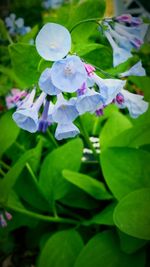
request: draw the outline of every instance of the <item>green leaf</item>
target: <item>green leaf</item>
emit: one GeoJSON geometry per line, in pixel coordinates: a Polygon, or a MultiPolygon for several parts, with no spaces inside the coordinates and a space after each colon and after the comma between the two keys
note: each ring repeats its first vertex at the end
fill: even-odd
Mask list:
{"type": "Polygon", "coordinates": [[[137,254],[129,255],[128,255],[124,253],[120,250],[119,241],[116,235],[111,231],[105,231],[105,232],[95,235],[87,244],[81,252],[78,257],[74,267],[84,267],[82,266],[91,267],[99,267],[97,266],[104,267],[134,267],[132,266],[140,267],[144,267],[145,265],[145,254],[142,252],[137,254]]]}
{"type": "Polygon", "coordinates": [[[4,204],[6,203],[10,192],[12,188],[16,182],[17,179],[23,169],[25,165],[28,161],[30,158],[35,156],[35,151],[36,150],[32,149],[23,154],[20,158],[15,164],[0,181],[0,203],[4,204]]]}
{"type": "Polygon", "coordinates": [[[99,225],[114,225],[113,216],[114,209],[116,205],[116,203],[112,203],[110,204],[99,213],[98,213],[95,215],[89,220],[84,221],[83,224],[86,225],[98,224],[99,225]]]}
{"type": "Polygon", "coordinates": [[[7,35],[7,30],[4,23],[2,19],[0,19],[0,39],[7,39],[8,33],[7,35]]]}
{"type": "Polygon", "coordinates": [[[54,199],[58,199],[62,198],[65,194],[68,187],[68,183],[63,179],[62,175],[62,171],[67,168],[70,170],[78,171],[80,167],[82,154],[83,146],[82,141],[79,139],[75,139],[56,149],[46,156],[43,163],[41,167],[40,177],[39,180],[39,184],[45,196],[49,201],[53,201],[54,199]]]}
{"type": "Polygon", "coordinates": [[[92,196],[94,198],[98,200],[111,199],[112,197],[106,189],[103,183],[87,175],[79,173],[66,170],[64,170],[63,173],[64,178],[68,181],[81,189],[92,196]]]}
{"type": "Polygon", "coordinates": [[[33,207],[37,209],[38,210],[45,211],[49,211],[50,213],[50,208],[47,201],[46,200],[42,193],[38,184],[38,180],[33,179],[32,175],[25,170],[24,170],[20,176],[17,180],[17,181],[14,188],[15,192],[17,192],[18,196],[21,196],[19,197],[27,202],[25,203],[29,203],[31,207],[33,207]]]}
{"type": "Polygon", "coordinates": [[[83,247],[83,242],[79,234],[74,230],[66,230],[58,232],[48,239],[48,240],[41,253],[39,260],[38,267],[51,267],[49,266],[58,267],[69,267],[74,266],[74,263],[78,255],[83,247]]]}
{"type": "Polygon", "coordinates": [[[125,146],[138,148],[139,147],[143,145],[150,144],[150,123],[144,122],[143,124],[139,125],[135,125],[132,127],[128,129],[123,132],[122,132],[118,135],[112,139],[109,145],[110,146],[125,147],[125,146]]]}
{"type": "Polygon", "coordinates": [[[114,213],[114,221],[117,227],[123,232],[134,237],[141,238],[141,239],[150,240],[150,204],[149,206],[150,200],[150,188],[142,188],[142,189],[132,192],[123,198],[116,207],[114,213]]]}
{"type": "Polygon", "coordinates": [[[117,138],[119,134],[123,132],[127,129],[130,129],[132,126],[132,124],[127,117],[122,114],[118,112],[114,112],[116,113],[113,113],[105,124],[101,132],[100,137],[100,141],[101,149],[103,149],[107,147],[112,146],[112,140],[115,136],[117,140],[117,138]]]}
{"type": "Polygon", "coordinates": [[[35,46],[27,44],[22,43],[18,43],[9,46],[9,51],[12,63],[13,68],[16,75],[18,76],[22,83],[22,86],[23,88],[31,86],[37,82],[39,77],[39,73],[37,71],[38,64],[40,60],[40,57],[37,52],[35,46]]]}
{"type": "Polygon", "coordinates": [[[146,240],[141,240],[141,239],[130,236],[118,230],[118,232],[120,240],[120,245],[122,250],[126,253],[133,253],[135,252],[144,246],[147,242],[146,240]]]}
{"type": "Polygon", "coordinates": [[[8,208],[12,210],[23,214],[29,217],[32,217],[32,219],[40,220],[53,223],[62,223],[73,224],[77,224],[78,222],[72,219],[66,218],[54,217],[37,213],[33,211],[26,208],[20,200],[16,193],[13,191],[11,191],[9,195],[8,201],[6,205],[6,208],[8,208]]]}
{"type": "Polygon", "coordinates": [[[89,63],[93,65],[102,69],[105,69],[111,66],[112,64],[112,53],[109,47],[105,46],[100,45],[102,46],[98,48],[84,55],[83,54],[83,59],[89,63]]]}
{"type": "Polygon", "coordinates": [[[20,130],[16,125],[12,118],[12,112],[6,112],[0,119],[0,128],[2,132],[0,136],[0,158],[4,152],[14,143],[18,135],[20,130]]]}
{"type": "Polygon", "coordinates": [[[149,166],[150,159],[150,155],[147,151],[134,149],[135,148],[117,148],[113,147],[115,148],[111,148],[104,150],[101,154],[101,162],[103,174],[107,184],[114,195],[118,199],[120,199],[129,193],[139,188],[144,187],[150,186],[150,178],[149,180],[150,172],[150,164],[149,166]]]}

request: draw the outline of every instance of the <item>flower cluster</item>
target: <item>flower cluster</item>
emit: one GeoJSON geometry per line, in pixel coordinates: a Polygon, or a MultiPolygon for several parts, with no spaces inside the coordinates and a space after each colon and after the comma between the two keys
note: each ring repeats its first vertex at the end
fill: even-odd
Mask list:
{"type": "Polygon", "coordinates": [[[47,9],[51,8],[55,9],[61,6],[63,2],[63,0],[44,0],[42,3],[43,8],[47,9]]]}
{"type": "Polygon", "coordinates": [[[24,91],[20,91],[19,89],[14,88],[12,89],[11,90],[10,94],[7,95],[5,99],[6,101],[7,110],[8,109],[10,109],[14,107],[19,107],[21,105],[23,98],[27,96],[28,93],[27,92],[23,90],[24,91]]]}
{"type": "Polygon", "coordinates": [[[12,219],[12,215],[8,212],[4,210],[5,211],[0,211],[0,227],[4,228],[5,227],[7,226],[7,221],[13,220],[12,219]]]}
{"type": "Polygon", "coordinates": [[[20,35],[24,35],[30,31],[31,29],[31,28],[27,26],[27,28],[24,24],[24,20],[25,19],[21,18],[16,19],[16,15],[12,13],[11,15],[10,13],[10,16],[5,18],[5,22],[6,26],[7,27],[10,34],[10,35],[14,36],[18,34],[20,35]]]}
{"type": "Polygon", "coordinates": [[[143,100],[143,96],[134,94],[129,92],[125,89],[126,80],[121,78],[131,75],[145,75],[145,72],[140,61],[130,69],[120,75],[120,79],[113,78],[109,79],[104,79],[97,75],[96,70],[93,66],[84,62],[79,56],[69,54],[71,47],[71,37],[69,31],[63,26],[53,23],[47,23],[39,32],[36,38],[36,48],[41,57],[46,60],[55,61],[50,68],[46,68],[41,74],[38,85],[42,91],[39,97],[35,99],[36,92],[35,87],[32,91],[23,101],[13,115],[13,118],[19,127],[32,133],[38,131],[45,132],[50,125],[55,123],[57,126],[55,134],[56,139],[59,140],[76,136],[80,132],[74,122],[77,117],[87,112],[101,116],[104,110],[108,105],[113,103],[120,108],[128,108],[131,117],[136,118],[147,110],[149,104],[143,100]]]}
{"type": "Polygon", "coordinates": [[[104,28],[104,33],[110,44],[113,50],[113,65],[116,66],[121,63],[122,63],[132,56],[131,51],[133,48],[138,50],[143,43],[143,40],[147,31],[148,27],[148,25],[144,23],[143,23],[142,19],[134,17],[133,18],[130,14],[126,14],[120,16],[113,19],[108,19],[104,20],[103,24],[104,28]]]}

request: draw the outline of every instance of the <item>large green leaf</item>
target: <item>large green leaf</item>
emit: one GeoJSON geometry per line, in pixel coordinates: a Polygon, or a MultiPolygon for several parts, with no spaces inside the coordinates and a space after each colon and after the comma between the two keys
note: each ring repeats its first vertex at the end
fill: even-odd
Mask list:
{"type": "Polygon", "coordinates": [[[127,194],[139,188],[144,187],[150,186],[150,178],[149,180],[150,172],[150,164],[149,166],[150,158],[150,153],[146,151],[142,150],[138,150],[133,148],[117,148],[113,147],[115,148],[110,148],[103,151],[101,155],[101,163],[104,176],[105,180],[109,187],[112,192],[117,199],[121,199],[123,197],[127,194]]]}
{"type": "MultiPolygon", "coordinates": [[[[80,1],[78,4],[74,5],[73,4],[70,10],[69,9],[69,14],[68,27],[70,31],[76,24],[77,24],[84,20],[96,18],[99,19],[102,17],[103,17],[105,9],[105,1],[103,0],[95,0],[93,3],[93,0],[83,0],[85,1],[80,1]]],[[[72,33],[72,38],[73,42],[79,43],[83,42],[88,39],[90,35],[92,35],[95,30],[98,32],[97,30],[98,26],[97,24],[92,22],[87,22],[89,23],[83,23],[79,25],[74,30],[72,33]],[[82,39],[81,37],[82,35],[82,39]]]]}
{"type": "Polygon", "coordinates": [[[56,149],[46,156],[42,165],[41,168],[40,176],[39,181],[40,186],[45,196],[49,201],[53,201],[55,199],[59,199],[63,197],[65,195],[67,186],[68,184],[62,176],[62,172],[64,169],[75,170],[73,171],[78,171],[80,167],[82,154],[83,146],[82,141],[79,139],[75,139],[56,149]]]}
{"type": "Polygon", "coordinates": [[[117,140],[117,138],[119,134],[123,132],[127,129],[130,129],[132,126],[132,124],[127,117],[122,114],[118,112],[115,112],[108,120],[105,124],[101,132],[100,137],[100,141],[101,149],[111,146],[112,146],[112,140],[115,136],[117,140]]]}
{"type": "Polygon", "coordinates": [[[14,121],[12,119],[12,112],[6,112],[0,119],[0,127],[1,131],[0,138],[0,158],[4,152],[13,144],[16,139],[18,135],[20,130],[16,125],[14,121]]]}
{"type": "Polygon", "coordinates": [[[83,242],[79,234],[74,230],[64,230],[66,231],[62,231],[58,232],[48,239],[48,240],[41,253],[39,260],[38,267],[51,267],[49,266],[58,267],[70,267],[74,266],[74,263],[78,255],[83,247],[83,242]]]}
{"type": "Polygon", "coordinates": [[[142,239],[136,238],[127,234],[124,233],[119,230],[118,231],[118,232],[120,240],[120,245],[122,250],[126,253],[133,253],[135,252],[144,246],[148,241],[142,239]]]}
{"type": "Polygon", "coordinates": [[[96,214],[90,219],[83,222],[84,225],[90,225],[94,224],[105,225],[114,225],[113,216],[114,209],[116,205],[116,203],[112,203],[109,205],[100,212],[96,214]]]}
{"type": "Polygon", "coordinates": [[[141,252],[141,253],[130,255],[128,255],[124,253],[120,250],[119,242],[116,235],[111,231],[106,231],[98,234],[91,239],[84,248],[79,255],[75,264],[75,267],[81,267],[85,266],[88,267],[99,267],[97,266],[104,267],[134,267],[132,266],[140,267],[144,267],[145,265],[145,254],[141,252]]]}
{"type": "Polygon", "coordinates": [[[32,149],[23,154],[15,164],[0,181],[0,203],[5,204],[5,201],[6,203],[10,192],[12,188],[16,182],[16,181],[23,169],[25,165],[29,160],[31,158],[35,156],[35,151],[36,150],[32,149]]]}
{"type": "Polygon", "coordinates": [[[150,240],[150,204],[149,206],[150,200],[150,188],[142,188],[142,189],[132,192],[122,199],[116,207],[114,213],[114,221],[116,225],[121,231],[126,233],[134,237],[141,238],[141,239],[150,240]]]}
{"type": "Polygon", "coordinates": [[[87,175],[79,173],[66,170],[64,170],[63,173],[64,178],[68,181],[74,185],[78,187],[90,195],[94,198],[98,200],[109,199],[113,198],[112,197],[106,189],[103,183],[87,175]]]}
{"type": "Polygon", "coordinates": [[[23,88],[31,86],[37,82],[38,80],[39,74],[37,71],[38,64],[40,60],[40,57],[37,52],[35,46],[23,43],[16,43],[18,44],[13,44],[9,46],[9,51],[12,63],[13,68],[16,75],[18,76],[22,83],[22,86],[23,88]]]}

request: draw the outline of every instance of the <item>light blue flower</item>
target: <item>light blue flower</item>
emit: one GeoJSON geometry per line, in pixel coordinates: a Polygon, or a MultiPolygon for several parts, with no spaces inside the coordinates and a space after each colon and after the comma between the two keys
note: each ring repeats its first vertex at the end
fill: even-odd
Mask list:
{"type": "MultiPolygon", "coordinates": [[[[133,46],[134,47],[138,49],[143,43],[143,36],[139,36],[142,34],[137,34],[136,32],[138,27],[134,27],[136,28],[136,31],[132,29],[132,32],[131,29],[133,27],[129,28],[131,27],[127,27],[123,25],[116,23],[115,25],[115,29],[118,33],[119,34],[127,38],[133,46]]],[[[141,27],[140,25],[139,27],[141,27]]]]}
{"type": "Polygon", "coordinates": [[[78,134],[79,134],[80,131],[79,130],[72,122],[67,122],[69,123],[63,124],[59,123],[57,126],[55,134],[55,138],[58,140],[66,139],[68,138],[72,138],[76,136],[78,134]]]}
{"type": "Polygon", "coordinates": [[[124,25],[118,24],[120,23],[115,23],[115,27],[114,28],[115,30],[123,33],[124,32],[131,34],[132,36],[136,36],[135,37],[140,39],[143,40],[148,29],[148,24],[145,24],[143,23],[138,26],[130,27],[124,25]]]}
{"type": "Polygon", "coordinates": [[[88,112],[93,113],[98,109],[103,107],[103,100],[100,94],[93,89],[88,89],[88,87],[86,93],[77,97],[76,106],[77,109],[80,115],[85,113],[88,112]]]}
{"type": "Polygon", "coordinates": [[[144,98],[143,96],[131,93],[126,90],[122,89],[120,93],[122,94],[122,101],[117,101],[117,98],[115,102],[118,107],[121,108],[128,108],[130,116],[133,118],[137,118],[140,115],[146,112],[148,108],[149,105],[148,102],[144,101],[143,98],[144,98]]]}
{"type": "Polygon", "coordinates": [[[119,92],[122,90],[126,83],[127,82],[122,80],[116,79],[103,79],[97,75],[95,74],[93,74],[92,77],[93,81],[98,85],[100,92],[101,97],[103,101],[104,105],[107,105],[111,103],[119,92]]]}
{"type": "Polygon", "coordinates": [[[57,101],[53,109],[52,116],[53,121],[57,122],[58,123],[65,124],[69,122],[74,121],[77,117],[79,115],[75,105],[76,100],[73,98],[67,101],[68,100],[65,100],[62,94],[59,94],[57,97],[57,101]]]}
{"type": "Polygon", "coordinates": [[[67,58],[61,60],[54,63],[51,69],[51,79],[53,84],[59,89],[63,92],[73,92],[77,91],[87,79],[87,73],[86,71],[83,63],[78,56],[72,55],[74,56],[67,56],[67,58]]]}
{"type": "Polygon", "coordinates": [[[7,29],[8,27],[9,33],[13,36],[15,36],[17,34],[24,35],[30,31],[32,29],[29,27],[24,26],[24,20],[25,19],[21,18],[16,19],[16,15],[12,13],[11,15],[10,13],[10,16],[5,18],[5,22],[7,29]]]}
{"type": "Polygon", "coordinates": [[[108,31],[105,31],[105,35],[109,42],[113,50],[113,66],[116,66],[126,61],[131,57],[132,57],[132,55],[130,51],[127,50],[129,49],[125,49],[118,46],[113,39],[111,35],[108,31]]]}
{"type": "Polygon", "coordinates": [[[29,107],[30,106],[25,106],[25,104],[16,110],[13,115],[13,119],[19,127],[23,129],[32,133],[36,132],[38,129],[38,114],[39,110],[45,99],[46,95],[44,92],[43,92],[36,101],[36,102],[29,107]]]}
{"type": "Polygon", "coordinates": [[[146,74],[145,70],[142,66],[142,64],[140,60],[139,62],[138,62],[132,67],[127,71],[124,72],[119,75],[119,77],[123,77],[134,76],[146,76],[146,74]]]}
{"type": "Polygon", "coordinates": [[[38,83],[41,90],[42,90],[49,95],[56,95],[61,92],[60,91],[60,90],[56,88],[53,84],[51,80],[51,68],[46,68],[42,73],[39,79],[39,82],[38,83]]]}
{"type": "Polygon", "coordinates": [[[121,35],[111,28],[108,23],[106,24],[109,30],[109,32],[114,39],[118,46],[128,51],[132,51],[131,50],[133,47],[132,42],[131,44],[130,39],[128,39],[125,37],[121,35]]]}
{"type": "Polygon", "coordinates": [[[44,0],[42,4],[42,6],[46,9],[52,8],[55,9],[59,7],[60,7],[63,2],[63,0],[44,0]]]}
{"type": "Polygon", "coordinates": [[[43,26],[43,27],[39,32],[37,36],[35,41],[36,45],[36,48],[41,57],[45,59],[46,60],[56,61],[61,59],[67,55],[71,48],[71,36],[69,32],[64,26],[54,23],[48,23],[43,26]]]}

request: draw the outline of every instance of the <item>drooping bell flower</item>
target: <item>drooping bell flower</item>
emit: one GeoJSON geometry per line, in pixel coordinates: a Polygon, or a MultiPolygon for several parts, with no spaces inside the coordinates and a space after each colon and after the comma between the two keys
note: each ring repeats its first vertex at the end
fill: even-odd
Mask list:
{"type": "Polygon", "coordinates": [[[53,106],[52,117],[53,121],[58,122],[56,123],[66,124],[75,120],[79,114],[78,112],[75,104],[76,102],[75,98],[72,98],[69,100],[64,99],[63,95],[61,94],[60,93],[57,97],[57,101],[54,107],[53,106]]]}
{"type": "Polygon", "coordinates": [[[41,94],[35,102],[36,103],[32,103],[30,107],[26,105],[30,103],[25,103],[18,109],[16,111],[13,115],[13,118],[17,125],[21,128],[32,133],[36,132],[38,129],[38,114],[39,110],[43,103],[45,99],[46,95],[43,91],[41,94]]]}
{"type": "Polygon", "coordinates": [[[104,105],[108,105],[108,104],[112,103],[113,100],[116,96],[124,87],[126,83],[127,82],[122,80],[116,79],[103,79],[94,73],[92,77],[93,81],[96,83],[99,88],[101,97],[104,105]]]}
{"type": "Polygon", "coordinates": [[[146,112],[148,108],[149,104],[149,103],[143,100],[144,97],[143,96],[131,93],[126,90],[122,89],[120,93],[116,97],[115,102],[118,107],[122,109],[127,108],[129,111],[129,113],[132,118],[136,118],[140,115],[146,112]]]}
{"type": "Polygon", "coordinates": [[[103,106],[103,101],[101,95],[93,89],[91,89],[87,88],[86,92],[83,94],[77,97],[76,106],[77,109],[80,115],[81,115],[87,112],[94,113],[95,111],[103,106]]]}
{"type": "Polygon", "coordinates": [[[140,60],[139,62],[138,62],[134,65],[128,70],[120,74],[119,73],[119,77],[123,77],[134,76],[146,76],[146,74],[145,70],[142,66],[142,64],[140,60]]]}
{"type": "Polygon", "coordinates": [[[39,79],[39,83],[38,83],[41,90],[45,92],[46,94],[51,95],[56,95],[60,93],[61,91],[54,86],[51,79],[51,68],[46,68],[42,73],[39,79]]]}
{"type": "Polygon", "coordinates": [[[112,37],[110,33],[108,32],[110,31],[105,31],[105,33],[104,33],[110,44],[113,50],[113,66],[116,66],[120,64],[125,62],[126,61],[131,57],[132,57],[132,55],[130,51],[128,51],[128,49],[123,48],[119,47],[112,37]]]}
{"type": "Polygon", "coordinates": [[[69,122],[64,124],[62,123],[58,123],[55,134],[55,138],[58,140],[66,139],[68,138],[72,138],[74,137],[80,133],[79,129],[70,121],[67,121],[69,122]]]}

